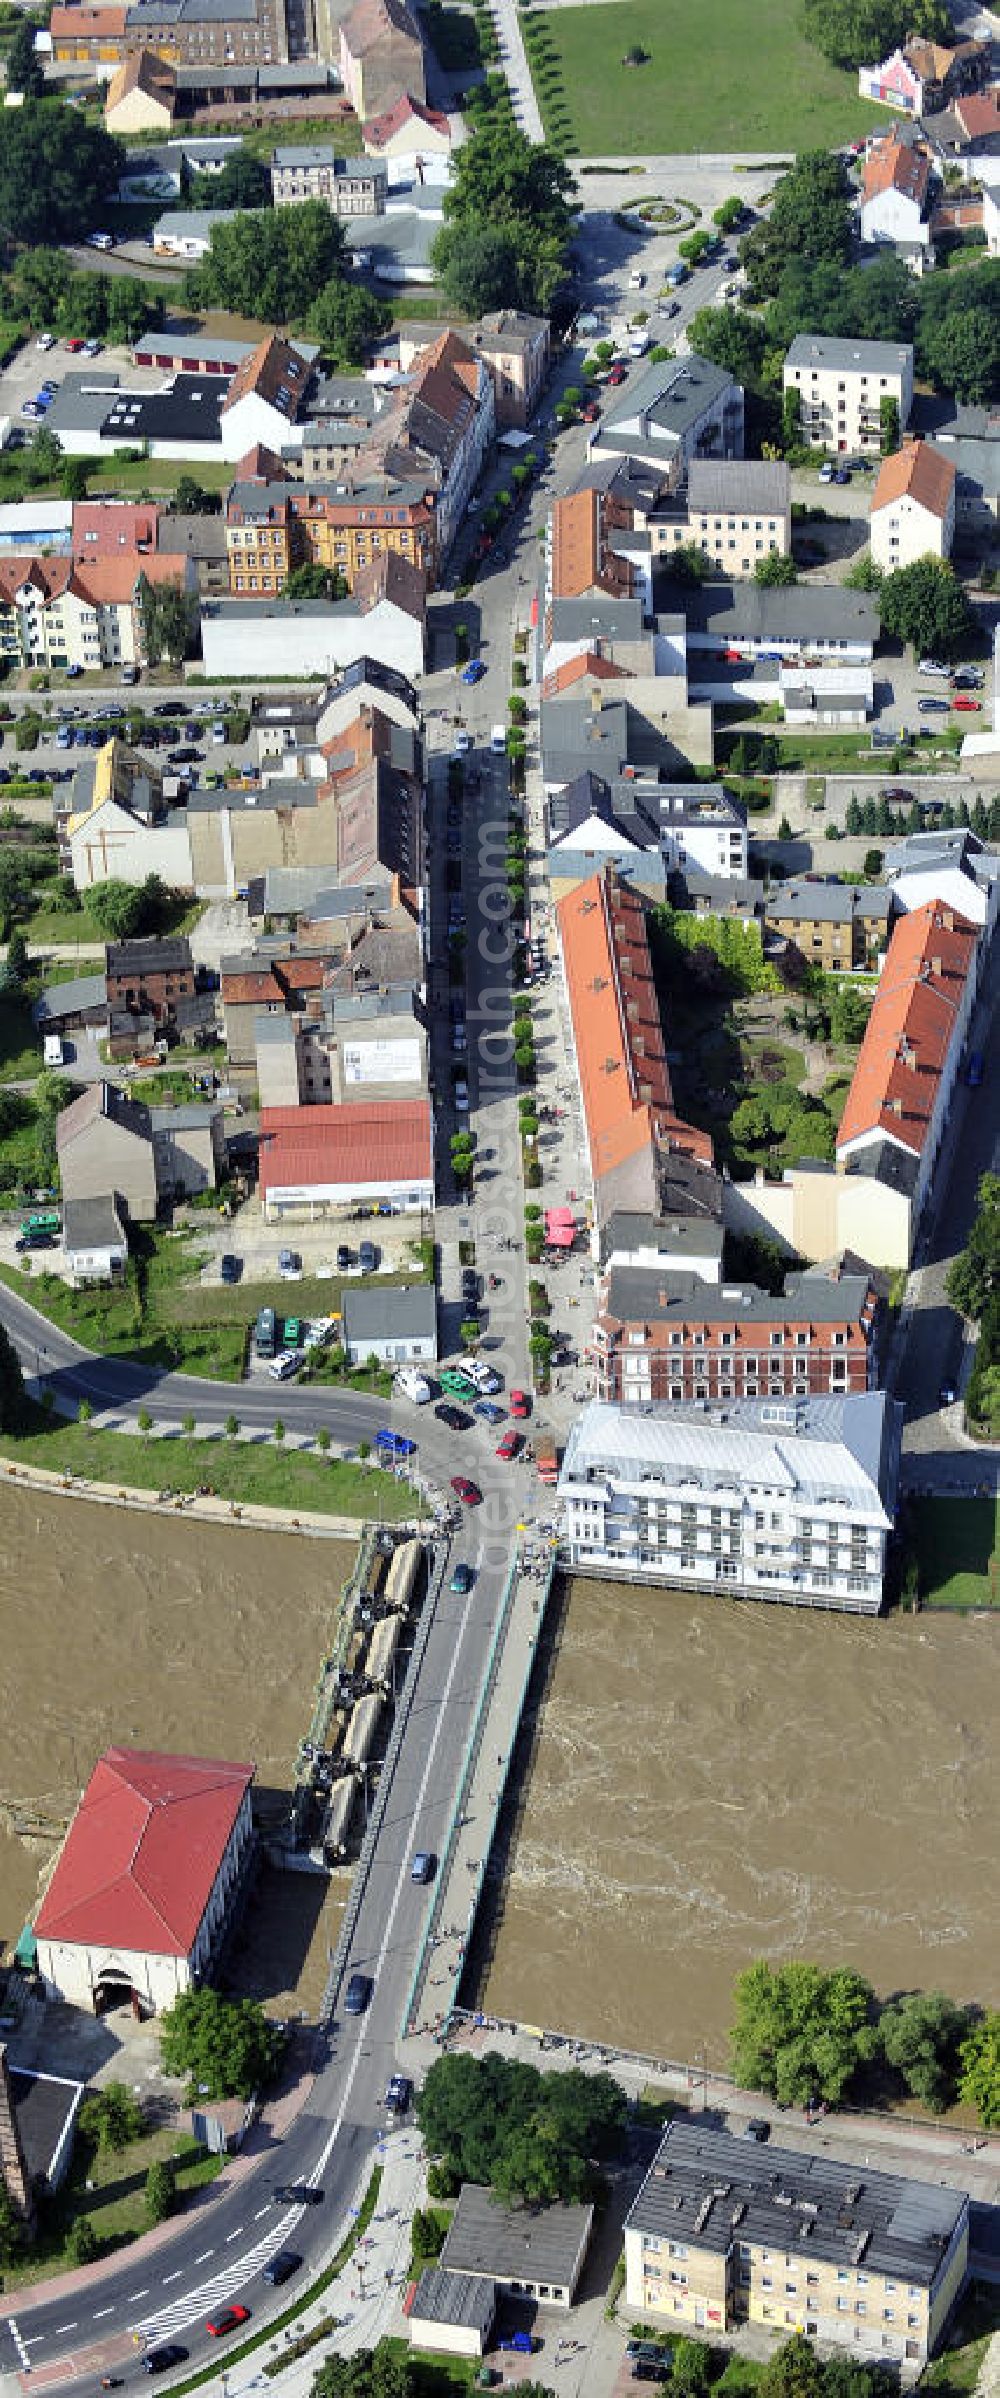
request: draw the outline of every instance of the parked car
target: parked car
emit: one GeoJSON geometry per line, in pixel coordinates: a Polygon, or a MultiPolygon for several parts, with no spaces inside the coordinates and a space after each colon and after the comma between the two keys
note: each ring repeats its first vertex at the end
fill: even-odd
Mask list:
{"type": "Polygon", "coordinates": [[[352,1254],[347,1244],[339,1244],[336,1253],[336,1260],[337,1270],[342,1273],[349,1271],[352,1261],[352,1254]]]}
{"type": "Polygon", "coordinates": [[[818,480],[822,483],[831,483],[834,479],[835,470],[831,462],[825,461],[821,466],[819,470],[818,480]]]}
{"type": "Polygon", "coordinates": [[[459,1475],[451,1478],[451,1487],[462,1503],[468,1506],[480,1505],[482,1498],[482,1493],[477,1484],[467,1477],[459,1475]]]}
{"type": "Polygon", "coordinates": [[[271,2286],[280,2286],[292,2276],[301,2266],[301,2258],[297,2253],[287,2249],[282,2249],[277,2252],[262,2269],[262,2279],[271,2286]]]}
{"type": "Polygon", "coordinates": [[[54,338],[49,332],[43,332],[36,339],[36,349],[42,352],[47,352],[55,346],[54,338]]]}
{"type": "Polygon", "coordinates": [[[919,661],[917,671],[920,676],[949,680],[949,667],[931,657],[925,657],[919,661]]]}
{"type": "Polygon", "coordinates": [[[960,691],[952,700],[952,709],[961,712],[982,712],[982,704],[980,700],[960,691]]]}
{"type": "Polygon", "coordinates": [[[441,1421],[452,1431],[465,1431],[471,1428],[473,1418],[461,1409],[448,1402],[441,1402],[435,1406],[434,1412],[437,1419],[441,1421]]]}
{"type": "Polygon", "coordinates": [[[473,748],[472,735],[467,731],[460,731],[456,737],[452,755],[457,758],[467,755],[473,748]]]}
{"type": "Polygon", "coordinates": [[[507,1430],[497,1447],[496,1454],[497,1458],[506,1462],[513,1461],[519,1454],[523,1445],[522,1436],[513,1430],[507,1430]]]}
{"type": "Polygon", "coordinates": [[[982,688],[984,679],[982,672],[978,669],[973,667],[962,667],[955,670],[951,679],[956,688],[977,690],[982,688]]]}
{"type": "Polygon", "coordinates": [[[463,668],[460,679],[464,685],[473,686],[483,679],[487,671],[485,663],[480,659],[473,659],[463,668]]]}
{"type": "Polygon", "coordinates": [[[296,1353],[283,1352],[269,1362],[267,1370],[270,1376],[277,1381],[283,1381],[291,1378],[298,1371],[301,1361],[296,1353]]]}
{"type": "Polygon", "coordinates": [[[474,1408],[474,1414],[480,1417],[492,1427],[501,1424],[504,1419],[504,1409],[492,1400],[485,1400],[476,1401],[474,1408]]]}
{"type": "Polygon", "coordinates": [[[295,1278],[302,1274],[302,1259],[300,1254],[288,1248],[283,1248],[279,1253],[278,1270],[282,1278],[295,1278]]]}
{"type": "Polygon", "coordinates": [[[514,1387],[509,1393],[510,1410],[511,1416],[518,1421],[525,1420],[530,1416],[531,1408],[530,1397],[522,1390],[514,1387]]]}
{"type": "Polygon", "coordinates": [[[921,697],[918,701],[918,712],[925,714],[949,714],[949,702],[943,699],[937,699],[929,697],[921,697]]]}
{"type": "Polygon", "coordinates": [[[362,1275],[372,1274],[376,1271],[379,1260],[378,1251],[374,1243],[367,1239],[360,1242],[358,1252],[358,1260],[362,1275]]]}
{"type": "Polygon", "coordinates": [[[235,1284],[239,1282],[242,1272],[242,1260],[238,1255],[227,1253],[222,1256],[220,1263],[220,1279],[225,1284],[235,1284]]]}
{"type": "Polygon", "coordinates": [[[207,2321],[206,2329],[210,2337],[216,2338],[226,2335],[250,2320],[250,2310],[242,2304],[234,2304],[224,2309],[217,2315],[207,2321]]]}
{"type": "Polygon", "coordinates": [[[745,2128],[745,2137],[758,2143],[764,2143],[769,2139],[771,2127],[769,2120],[761,2117],[751,2117],[748,2121],[745,2128]]]}

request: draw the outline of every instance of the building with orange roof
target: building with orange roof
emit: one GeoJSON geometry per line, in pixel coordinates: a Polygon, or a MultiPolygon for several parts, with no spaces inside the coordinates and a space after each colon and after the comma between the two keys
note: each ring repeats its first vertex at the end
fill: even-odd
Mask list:
{"type": "Polygon", "coordinates": [[[25,667],[100,669],[141,662],[145,650],[138,587],[142,575],[154,586],[169,583],[193,589],[193,576],[188,562],[178,557],[161,556],[131,549],[82,559],[66,557],[0,558],[0,656],[25,667]]]}
{"type": "MultiPolygon", "coordinates": [[[[361,123],[387,113],[407,94],[423,106],[427,97],[425,66],[420,26],[406,0],[358,0],[349,13],[339,21],[328,0],[322,0],[323,7],[339,27],[339,66],[344,90],[361,123]]],[[[317,24],[320,56],[334,55],[323,46],[322,30],[317,24]]]]}
{"type": "Polygon", "coordinates": [[[169,131],[173,124],[177,102],[176,72],[171,64],[150,51],[139,49],[131,53],[113,75],[107,89],[104,112],[106,130],[121,138],[129,135],[169,131]]]}
{"type": "Polygon", "coordinates": [[[916,440],[883,460],[872,495],[870,536],[873,561],[886,572],[913,564],[919,557],[931,555],[944,560],[950,555],[955,532],[957,469],[941,448],[916,440]]]}
{"type": "Polygon", "coordinates": [[[943,903],[932,900],[897,921],[840,1123],[836,1147],[837,1169],[847,1170],[858,1161],[874,1159],[886,1148],[910,1161],[913,1171],[913,1219],[916,1223],[933,1174],[975,997],[978,941],[976,925],[943,903]]]}
{"type": "Polygon", "coordinates": [[[611,545],[605,518],[606,503],[603,491],[587,486],[555,500],[550,510],[546,530],[546,590],[552,601],[579,599],[597,589],[611,596],[631,597],[635,586],[631,563],[611,545]]]}
{"type": "Polygon", "coordinates": [[[450,155],[452,144],[451,124],[447,115],[416,100],[410,92],[404,92],[389,109],[367,121],[363,127],[364,150],[368,155],[389,158],[405,157],[415,153],[443,156],[450,155]]]}
{"type": "Polygon", "coordinates": [[[933,265],[931,237],[931,187],[935,179],[929,155],[913,143],[889,137],[870,148],[863,166],[860,203],[860,229],[863,242],[876,246],[888,246],[906,254],[908,263],[933,265]]]}
{"type": "Polygon", "coordinates": [[[53,61],[61,65],[101,67],[117,66],[122,59],[128,13],[128,7],[117,5],[86,5],[84,0],[74,0],[72,5],[57,4],[51,11],[48,28],[53,61]]]}
{"type": "Polygon", "coordinates": [[[674,1103],[642,902],[606,867],[560,899],[556,914],[573,1029],[596,1221],[601,1224],[615,1211],[659,1215],[660,1165],[673,1151],[711,1166],[713,1155],[711,1137],[681,1120],[674,1103]]]}
{"type": "Polygon", "coordinates": [[[307,392],[312,379],[312,357],[274,333],[265,337],[236,370],[222,405],[220,425],[223,456],[236,463],[258,444],[283,454],[300,448],[307,392]]]}
{"type": "Polygon", "coordinates": [[[259,1184],[266,1220],[277,1223],[293,1218],[313,1220],[346,1214],[360,1203],[389,1204],[393,1213],[428,1214],[435,1205],[431,1102],[422,1098],[326,1106],[264,1108],[260,1115],[259,1184]]]}

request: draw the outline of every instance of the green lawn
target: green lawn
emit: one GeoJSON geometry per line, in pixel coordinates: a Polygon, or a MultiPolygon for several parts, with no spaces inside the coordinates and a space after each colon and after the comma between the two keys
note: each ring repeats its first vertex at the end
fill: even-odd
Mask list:
{"type": "Polygon", "coordinates": [[[0,1083],[33,1079],[42,1071],[42,1037],[31,1019],[31,996],[26,995],[23,999],[5,992],[0,994],[0,1083]]]}
{"type": "Polygon", "coordinates": [[[48,1430],[5,1441],[7,1458],[117,1487],[190,1494],[203,1489],[235,1504],[359,1518],[394,1520],[419,1513],[421,1504],[410,1486],[376,1469],[294,1449],[272,1441],[265,1444],[234,1439],[200,1440],[181,1435],[166,1439],[106,1431],[53,1420],[48,1430]]]}
{"type": "Polygon", "coordinates": [[[855,77],[831,66],[803,37],[796,0],[760,0],[751,17],[744,0],[713,0],[709,13],[689,13],[680,0],[616,0],[616,4],[545,10],[544,27],[561,68],[562,92],[580,154],[593,157],[714,150],[793,152],[835,144],[885,122],[885,112],[860,102],[855,77]],[[621,62],[634,45],[648,52],[648,64],[632,69],[621,62]]]}
{"type": "Polygon", "coordinates": [[[150,2227],[144,2199],[146,2173],[153,2162],[174,2158],[178,2208],[190,2194],[218,2176],[226,2159],[210,2154],[188,2135],[166,2130],[153,2133],[116,2154],[97,2151],[79,2138],[70,2175],[53,2206],[43,2214],[39,2234],[25,2263],[4,2266],[7,2287],[21,2287],[71,2268],[74,2260],[66,2248],[66,2236],[73,2222],[88,2217],[104,2254],[130,2243],[150,2227]]]}
{"type": "MultiPolygon", "coordinates": [[[[985,1498],[922,1498],[910,1502],[908,1549],[917,1557],[920,1574],[920,1594],[924,1605],[962,1609],[995,1606],[1000,1602],[1000,1500],[985,1498]],[[991,1576],[991,1560],[996,1568],[991,1576]]],[[[984,1454],[984,1478],[990,1469],[984,1454]]]]}
{"type": "Polygon", "coordinates": [[[974,2283],[960,2304],[957,2315],[949,2330],[947,2348],[927,2368],[921,2378],[921,2389],[933,2388],[941,2398],[967,2398],[977,2387],[990,2338],[1000,2327],[1000,2292],[982,2283],[974,2283]]]}

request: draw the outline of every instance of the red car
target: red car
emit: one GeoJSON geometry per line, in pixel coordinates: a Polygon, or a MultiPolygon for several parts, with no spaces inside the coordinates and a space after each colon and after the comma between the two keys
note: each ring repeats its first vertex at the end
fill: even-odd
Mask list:
{"type": "Polygon", "coordinates": [[[466,1477],[460,1475],[452,1478],[451,1487],[461,1501],[468,1506],[480,1505],[482,1498],[482,1493],[476,1483],[466,1477]]]}
{"type": "Polygon", "coordinates": [[[580,411],[582,421],[589,423],[597,422],[600,417],[600,409],[596,401],[583,405],[580,411]]]}
{"type": "Polygon", "coordinates": [[[531,1404],[529,1396],[522,1389],[514,1388],[509,1394],[510,1413],[515,1420],[522,1421],[529,1417],[531,1404]]]}
{"type": "Polygon", "coordinates": [[[981,701],[964,695],[959,695],[952,698],[952,707],[954,711],[973,712],[981,712],[981,701]]]}
{"type": "Polygon", "coordinates": [[[609,385],[615,387],[623,383],[627,378],[628,369],[624,363],[620,362],[611,367],[607,379],[609,385]]]}
{"type": "Polygon", "coordinates": [[[508,1462],[514,1460],[518,1455],[523,1445],[522,1436],[512,1430],[507,1430],[496,1449],[496,1456],[500,1459],[508,1462]]]}
{"type": "Polygon", "coordinates": [[[73,338],[68,340],[66,346],[69,352],[75,355],[80,353],[83,349],[84,343],[82,338],[73,338]]]}
{"type": "Polygon", "coordinates": [[[207,2322],[206,2329],[209,2335],[215,2338],[223,2336],[250,2320],[250,2310],[245,2306],[238,2304],[227,2308],[207,2322]]]}

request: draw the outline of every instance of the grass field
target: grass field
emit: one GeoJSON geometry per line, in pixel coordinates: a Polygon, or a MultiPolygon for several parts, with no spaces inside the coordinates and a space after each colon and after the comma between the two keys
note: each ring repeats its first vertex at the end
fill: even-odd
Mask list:
{"type": "Polygon", "coordinates": [[[795,0],[761,0],[751,13],[744,0],[712,0],[708,10],[689,15],[678,0],[617,0],[615,5],[546,9],[545,28],[561,67],[562,92],[580,154],[590,157],[732,149],[738,152],[790,152],[831,145],[862,133],[885,116],[859,100],[855,77],[830,66],[802,35],[795,0]],[[649,53],[646,66],[626,68],[621,61],[634,45],[649,53]]]}
{"type": "Polygon", "coordinates": [[[222,1438],[215,1440],[108,1432],[89,1426],[63,1424],[54,1419],[49,1429],[5,1442],[9,1459],[119,1488],[193,1493],[203,1489],[237,1505],[258,1505],[285,1510],[390,1521],[414,1516],[422,1506],[409,1485],[380,1470],[269,1441],[222,1438]]]}
{"type": "MultiPolygon", "coordinates": [[[[990,1572],[990,1560],[995,1560],[1000,1578],[1000,1500],[989,1498],[923,1498],[911,1502],[909,1547],[919,1563],[921,1601],[928,1606],[962,1609],[994,1606],[1000,1603],[1000,1593],[990,1572]]],[[[990,1469],[984,1455],[984,1473],[990,1469]]]]}
{"type": "Polygon", "coordinates": [[[40,2234],[25,2262],[4,2267],[8,2286],[21,2287],[72,2267],[73,2259],[66,2247],[66,2236],[73,2222],[88,2218],[104,2254],[132,2242],[150,2227],[145,2202],[145,2180],[151,2163],[173,2159],[178,2212],[187,2196],[218,2176],[226,2159],[210,2154],[189,2136],[166,2129],[152,2133],[118,2153],[96,2151],[90,2143],[79,2139],[71,2174],[58,2199],[43,2218],[40,2234]]]}

